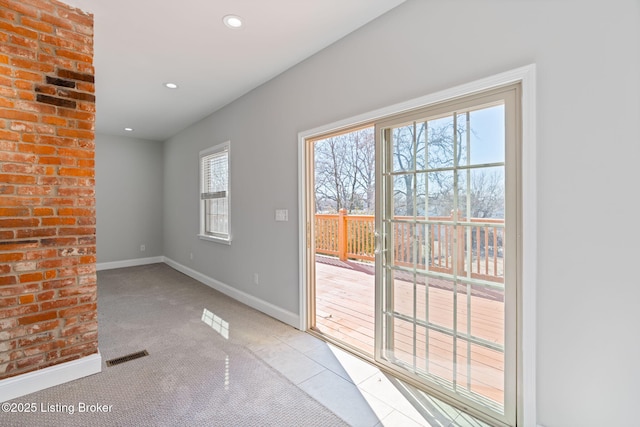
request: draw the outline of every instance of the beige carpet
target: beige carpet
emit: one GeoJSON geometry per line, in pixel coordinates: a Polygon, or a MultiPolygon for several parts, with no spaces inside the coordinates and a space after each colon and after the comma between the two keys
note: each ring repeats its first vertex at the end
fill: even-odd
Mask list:
{"type": "Polygon", "coordinates": [[[291,333],[292,328],[242,305],[162,264],[99,272],[98,279],[99,345],[103,358],[102,373],[16,399],[11,402],[31,404],[36,413],[0,413],[0,425],[5,426],[341,426],[347,424],[260,359],[253,351],[270,344],[269,337],[284,333],[291,333]],[[147,350],[150,355],[107,368],[105,361],[141,350],[147,350]],[[79,412],[97,404],[106,412],[79,412]]]}

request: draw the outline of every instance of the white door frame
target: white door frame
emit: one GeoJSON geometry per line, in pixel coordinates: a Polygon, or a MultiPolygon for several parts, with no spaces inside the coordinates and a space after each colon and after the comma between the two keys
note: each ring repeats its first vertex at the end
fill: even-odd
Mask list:
{"type": "Polygon", "coordinates": [[[522,354],[519,375],[518,393],[522,398],[518,406],[517,425],[536,426],[536,294],[537,272],[537,199],[536,166],[536,65],[532,64],[526,66],[387,107],[337,122],[298,133],[299,217],[299,329],[305,331],[307,327],[307,279],[308,269],[306,252],[307,244],[307,212],[306,193],[308,186],[306,172],[307,138],[349,127],[406,111],[492,88],[518,82],[522,84],[522,181],[521,185],[522,197],[522,231],[523,235],[522,258],[522,282],[519,318],[519,344],[518,349],[522,354]]]}

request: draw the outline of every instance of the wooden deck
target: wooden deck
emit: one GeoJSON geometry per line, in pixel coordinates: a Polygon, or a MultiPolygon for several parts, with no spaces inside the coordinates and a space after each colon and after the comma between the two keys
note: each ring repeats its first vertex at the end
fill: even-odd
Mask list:
{"type": "MultiPolygon", "coordinates": [[[[504,360],[503,353],[458,339],[454,356],[452,336],[435,331],[416,328],[416,352],[414,360],[413,347],[413,324],[397,320],[394,326],[396,341],[394,351],[396,358],[452,383],[456,383],[458,388],[462,388],[502,405],[504,395],[503,390],[504,360]]],[[[374,278],[372,265],[319,256],[316,265],[316,328],[322,333],[352,346],[369,355],[374,356],[374,278]]],[[[471,334],[500,345],[504,344],[503,331],[504,307],[501,294],[473,288],[470,292],[471,310],[471,334]]],[[[454,292],[449,282],[437,279],[429,279],[428,288],[425,283],[415,285],[417,298],[416,309],[419,318],[426,319],[428,302],[428,319],[430,323],[452,329],[454,320],[454,292]]],[[[414,284],[399,275],[394,282],[395,292],[395,311],[412,316],[414,284]]],[[[459,286],[457,294],[457,323],[459,332],[467,333],[467,289],[459,286]]]]}

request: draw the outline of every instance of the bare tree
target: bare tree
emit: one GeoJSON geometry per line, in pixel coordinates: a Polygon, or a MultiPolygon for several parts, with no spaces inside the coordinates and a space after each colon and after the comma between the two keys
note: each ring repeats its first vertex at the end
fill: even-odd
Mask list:
{"type": "Polygon", "coordinates": [[[315,164],[316,211],[336,211],[345,208],[350,212],[355,211],[373,213],[374,200],[375,156],[375,146],[372,128],[367,128],[317,141],[314,146],[315,164]]]}
{"type": "MultiPolygon", "coordinates": [[[[467,161],[467,132],[474,132],[468,128],[466,113],[458,115],[456,122],[451,116],[425,122],[416,122],[394,128],[390,131],[393,173],[394,214],[411,216],[415,213],[420,216],[449,216],[454,207],[454,194],[457,190],[458,209],[466,214],[468,204],[472,217],[483,218],[503,216],[504,204],[503,170],[486,170],[458,171],[458,176],[454,177],[453,165],[464,165],[467,161]]],[[[315,143],[316,212],[335,212],[344,207],[350,212],[373,213],[375,205],[375,141],[373,128],[366,128],[328,138],[315,143]]]]}

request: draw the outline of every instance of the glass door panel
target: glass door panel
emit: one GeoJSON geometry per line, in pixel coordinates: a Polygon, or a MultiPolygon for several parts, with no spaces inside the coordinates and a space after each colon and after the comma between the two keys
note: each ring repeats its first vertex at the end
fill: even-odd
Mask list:
{"type": "Polygon", "coordinates": [[[377,282],[378,304],[376,360],[440,393],[485,413],[505,424],[515,424],[515,320],[516,259],[515,240],[517,199],[507,189],[516,184],[516,151],[510,145],[517,146],[515,115],[516,88],[512,87],[460,101],[409,113],[378,123],[376,129],[380,159],[378,166],[379,194],[377,207],[379,219],[377,227],[381,236],[381,250],[377,257],[377,282]]]}

